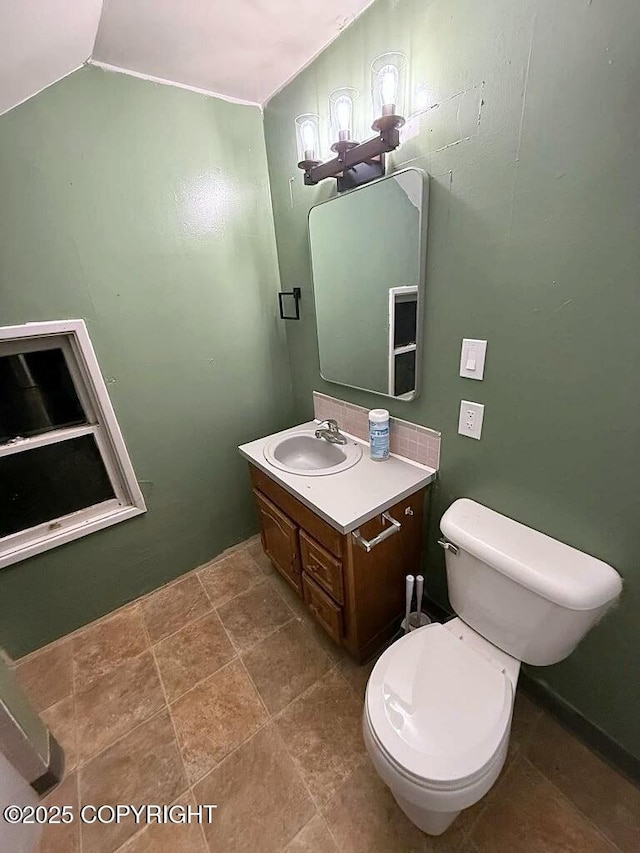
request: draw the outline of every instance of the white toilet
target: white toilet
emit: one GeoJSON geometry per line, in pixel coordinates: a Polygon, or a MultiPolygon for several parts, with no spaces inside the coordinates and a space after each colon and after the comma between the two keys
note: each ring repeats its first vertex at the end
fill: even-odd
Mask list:
{"type": "Polygon", "coordinates": [[[363,721],[365,745],[380,777],[388,785],[401,808],[417,827],[434,836],[445,831],[461,811],[477,802],[494,785],[507,755],[516,685],[521,661],[539,666],[552,664],[566,658],[622,591],[621,576],[610,566],[468,499],[460,499],[449,508],[441,520],[450,601],[458,617],[444,624],[430,624],[400,639],[382,654],[371,674],[367,688],[363,721]]]}

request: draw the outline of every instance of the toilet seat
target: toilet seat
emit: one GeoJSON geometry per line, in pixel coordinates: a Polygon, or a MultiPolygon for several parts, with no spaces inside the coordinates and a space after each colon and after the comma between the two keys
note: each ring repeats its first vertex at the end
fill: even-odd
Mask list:
{"type": "Polygon", "coordinates": [[[382,654],[370,676],[366,696],[366,716],[377,745],[402,775],[423,787],[443,790],[469,786],[491,771],[509,730],[513,700],[513,685],[501,666],[488,660],[444,626],[436,623],[413,632],[395,643],[382,654]]]}

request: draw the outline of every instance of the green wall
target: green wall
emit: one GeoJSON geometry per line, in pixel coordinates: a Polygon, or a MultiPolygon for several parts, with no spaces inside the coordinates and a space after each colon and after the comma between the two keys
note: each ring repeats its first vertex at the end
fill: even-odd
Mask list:
{"type": "Polygon", "coordinates": [[[234,104],[86,67],[0,118],[0,324],[77,317],[85,318],[148,508],[147,514],[0,571],[0,642],[15,657],[60,636],[197,565],[255,531],[256,523],[246,470],[235,445],[291,424],[290,384],[283,325],[277,318],[277,265],[261,113],[258,108],[234,104]]]}
{"type": "Polygon", "coordinates": [[[434,494],[426,560],[428,590],[439,602],[447,602],[442,554],[435,545],[439,516],[455,498],[466,495],[613,564],[625,579],[622,603],[585,640],[567,662],[532,673],[627,750],[640,757],[640,677],[640,518],[638,405],[640,224],[640,118],[638,114],[640,5],[634,0],[495,0],[490,4],[459,0],[379,0],[266,106],[265,127],[282,288],[302,286],[302,322],[286,326],[298,421],[311,415],[313,388],[367,406],[379,405],[380,398],[320,380],[306,230],[308,207],[335,192],[328,182],[317,188],[305,187],[296,166],[294,116],[311,110],[325,115],[327,95],[336,86],[352,85],[367,90],[369,61],[386,50],[402,50],[409,56],[413,83],[427,83],[438,106],[422,116],[419,133],[390,158],[392,169],[410,163],[431,173],[423,392],[413,403],[390,402],[391,413],[443,431],[442,469],[434,494]],[[489,339],[485,380],[480,383],[458,377],[460,345],[463,336],[489,339]],[[456,435],[459,402],[463,397],[486,404],[483,438],[478,442],[456,435]]]}

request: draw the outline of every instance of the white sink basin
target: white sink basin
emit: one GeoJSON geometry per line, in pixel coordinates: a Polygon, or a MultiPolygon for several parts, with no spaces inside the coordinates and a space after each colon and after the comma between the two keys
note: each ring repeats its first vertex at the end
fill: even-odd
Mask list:
{"type": "Polygon", "coordinates": [[[355,465],[362,456],[362,446],[348,438],[346,445],[331,444],[323,438],[316,438],[314,431],[306,430],[275,438],[264,448],[264,456],[271,465],[286,472],[308,476],[318,476],[338,473],[355,465]]]}

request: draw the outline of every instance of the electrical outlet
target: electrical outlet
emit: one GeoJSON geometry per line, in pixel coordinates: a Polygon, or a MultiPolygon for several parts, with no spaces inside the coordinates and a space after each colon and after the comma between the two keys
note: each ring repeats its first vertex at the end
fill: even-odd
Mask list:
{"type": "Polygon", "coordinates": [[[463,400],[461,400],[458,429],[458,433],[465,436],[479,440],[481,437],[484,412],[484,405],[477,403],[463,400]]]}

